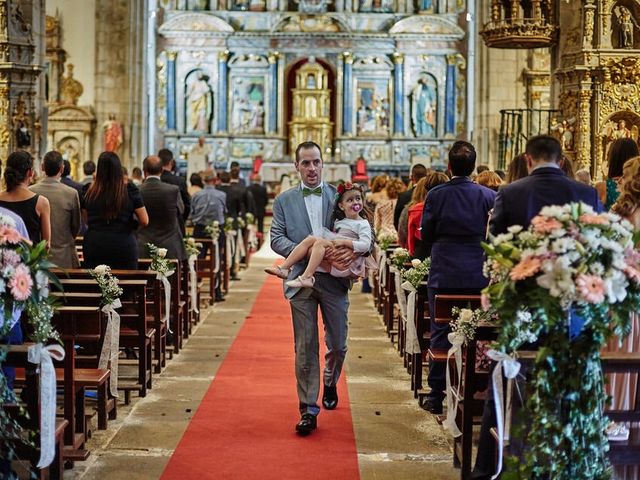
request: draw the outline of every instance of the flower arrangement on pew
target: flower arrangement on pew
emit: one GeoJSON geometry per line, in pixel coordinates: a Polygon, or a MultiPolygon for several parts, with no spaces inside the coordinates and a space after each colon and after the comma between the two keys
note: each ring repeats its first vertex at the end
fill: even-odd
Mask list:
{"type": "Polygon", "coordinates": [[[417,290],[424,279],[428,275],[431,261],[429,257],[423,260],[415,259],[411,260],[412,267],[406,270],[402,273],[402,277],[404,281],[409,283],[413,288],[417,290]]]}
{"type": "Polygon", "coordinates": [[[452,312],[452,321],[450,325],[452,333],[457,333],[463,336],[465,344],[474,339],[478,325],[482,322],[491,318],[488,312],[482,309],[474,309],[453,307],[452,312]]]}
{"type": "Polygon", "coordinates": [[[386,251],[389,247],[391,245],[398,242],[397,233],[388,229],[381,229],[376,236],[376,240],[379,247],[382,251],[386,251]]]}
{"type": "Polygon", "coordinates": [[[157,279],[161,280],[164,288],[165,300],[165,313],[163,321],[167,321],[167,328],[170,333],[173,333],[170,327],[169,323],[171,295],[171,286],[168,278],[175,272],[171,267],[171,261],[166,258],[167,253],[167,249],[163,248],[159,248],[155,245],[150,243],[146,243],[151,258],[151,262],[149,270],[155,271],[157,275],[157,279]]]}
{"type": "MultiPolygon", "coordinates": [[[[398,290],[407,291],[408,293],[406,300],[406,312],[403,313],[406,318],[406,347],[407,353],[414,354],[421,354],[421,348],[416,328],[415,317],[416,302],[418,289],[421,283],[428,274],[430,266],[430,258],[423,260],[415,259],[411,260],[411,267],[407,269],[402,269],[397,280],[398,290]]],[[[399,304],[404,296],[398,296],[399,304]]],[[[405,305],[401,304],[400,309],[405,308],[405,305]]]]}
{"type": "MultiPolygon", "coordinates": [[[[54,265],[48,261],[48,254],[45,240],[34,245],[20,235],[12,218],[0,215],[0,305],[2,309],[0,320],[0,337],[7,337],[20,317],[20,312],[26,312],[30,328],[29,339],[36,344],[28,349],[29,362],[39,365],[41,378],[40,391],[40,402],[42,413],[42,421],[40,431],[40,442],[41,450],[38,467],[47,467],[54,459],[55,404],[56,387],[55,380],[55,370],[51,359],[62,360],[65,352],[59,344],[45,345],[52,341],[59,342],[60,338],[51,323],[55,305],[53,299],[49,294],[50,283],[62,290],[57,277],[49,272],[54,265]]],[[[0,408],[0,449],[4,458],[11,459],[15,457],[15,441],[25,441],[25,433],[15,417],[9,415],[7,410],[0,408]]],[[[9,387],[6,377],[0,369],[0,396],[1,402],[18,403],[13,391],[9,387]]],[[[8,347],[0,344],[0,368],[6,359],[8,347]]]]}
{"type": "Polygon", "coordinates": [[[120,317],[116,310],[122,306],[120,298],[123,293],[122,289],[119,285],[119,280],[112,274],[109,266],[105,265],[99,265],[89,271],[92,277],[96,280],[101,291],[101,301],[102,311],[107,314],[107,324],[98,364],[98,368],[103,369],[110,368],[111,372],[110,381],[110,391],[113,397],[118,398],[118,367],[119,347],[120,325],[120,317]]]}
{"type": "Polygon", "coordinates": [[[233,217],[226,217],[225,220],[224,227],[223,227],[225,232],[230,232],[235,230],[234,219],[233,217]]]}
{"type": "Polygon", "coordinates": [[[184,244],[185,250],[188,256],[189,257],[193,256],[197,257],[200,253],[203,246],[201,242],[196,242],[195,238],[189,236],[184,237],[184,244]]]}
{"type": "MultiPolygon", "coordinates": [[[[485,271],[491,283],[483,292],[483,306],[499,316],[499,337],[489,356],[499,362],[494,379],[494,388],[501,386],[500,365],[509,379],[518,373],[517,350],[529,342],[538,341],[539,346],[524,408],[526,430],[514,432],[523,438],[526,446],[522,460],[510,459],[512,476],[502,478],[551,478],[562,480],[581,478],[598,479],[609,478],[610,469],[606,453],[608,446],[605,430],[608,422],[603,412],[605,398],[600,360],[600,350],[613,333],[624,337],[630,330],[629,312],[640,310],[640,253],[637,249],[632,225],[615,214],[607,213],[597,214],[585,204],[575,203],[562,206],[545,207],[525,231],[516,225],[483,246],[487,254],[485,271]]],[[[495,390],[497,406],[502,407],[495,390]]],[[[499,432],[499,440],[505,438],[504,432],[499,432]]]]}
{"type": "MultiPolygon", "coordinates": [[[[190,306],[189,304],[190,311],[194,311],[199,313],[199,308],[197,298],[198,284],[196,268],[196,263],[198,256],[202,250],[203,244],[197,241],[191,236],[184,237],[185,250],[188,256],[189,276],[190,302],[190,306]]],[[[217,237],[219,234],[219,226],[218,222],[213,222],[218,224],[218,230],[214,240],[215,244],[214,249],[217,248],[217,237]]]]}
{"type": "Polygon", "coordinates": [[[389,265],[396,268],[399,272],[406,270],[405,264],[411,260],[411,257],[407,249],[401,247],[397,247],[392,253],[388,260],[389,265]]]}
{"type": "MultiPolygon", "coordinates": [[[[211,237],[214,243],[218,241],[220,234],[220,224],[217,220],[215,221],[205,227],[204,232],[211,237]]],[[[227,230],[227,222],[225,222],[224,228],[226,232],[227,230]]]]}
{"type": "Polygon", "coordinates": [[[256,224],[256,220],[254,215],[250,212],[247,212],[244,219],[245,223],[247,226],[256,224]]]}

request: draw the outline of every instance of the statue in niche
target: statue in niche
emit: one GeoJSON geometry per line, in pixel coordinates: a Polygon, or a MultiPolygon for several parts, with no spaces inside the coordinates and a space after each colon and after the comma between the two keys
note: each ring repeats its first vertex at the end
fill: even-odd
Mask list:
{"type": "Polygon", "coordinates": [[[629,9],[623,6],[617,6],[614,11],[619,24],[618,40],[620,48],[633,48],[633,42],[634,28],[640,28],[640,27],[633,17],[629,9]]]}
{"type": "Polygon", "coordinates": [[[198,72],[195,81],[188,87],[187,98],[187,107],[186,111],[187,117],[187,131],[210,133],[210,120],[212,116],[213,109],[212,90],[208,82],[210,77],[202,72],[198,72]]]}
{"type": "Polygon", "coordinates": [[[436,111],[437,97],[436,93],[435,82],[429,75],[423,74],[418,81],[411,93],[412,119],[414,133],[416,137],[434,137],[436,134],[436,111]]]}
{"type": "Polygon", "coordinates": [[[235,78],[232,97],[232,104],[231,123],[232,131],[236,133],[264,133],[264,117],[265,113],[264,104],[264,79],[260,77],[252,77],[248,78],[235,78]]]}
{"type": "Polygon", "coordinates": [[[116,121],[116,115],[112,113],[108,115],[108,120],[103,124],[104,144],[104,151],[117,152],[124,140],[123,128],[120,122],[116,121]]]}
{"type": "Polygon", "coordinates": [[[306,88],[309,89],[315,89],[316,87],[316,82],[315,77],[313,74],[309,74],[307,75],[306,84],[306,88]]]}
{"type": "Polygon", "coordinates": [[[304,13],[326,13],[328,5],[333,1],[331,0],[294,0],[298,5],[298,11],[304,13]]]}
{"type": "Polygon", "coordinates": [[[263,106],[263,102],[259,101],[252,106],[251,112],[250,127],[251,131],[258,132],[264,132],[264,118],[265,110],[263,106]]]}
{"type": "Polygon", "coordinates": [[[80,82],[73,78],[74,65],[70,63],[67,66],[67,75],[62,79],[60,93],[61,103],[67,105],[77,105],[79,99],[83,92],[83,87],[80,82]]]}
{"type": "Polygon", "coordinates": [[[560,141],[562,149],[565,151],[574,151],[574,134],[573,136],[574,128],[575,118],[570,119],[566,119],[561,122],[556,123],[551,127],[551,131],[553,131],[556,137],[560,141]]]}

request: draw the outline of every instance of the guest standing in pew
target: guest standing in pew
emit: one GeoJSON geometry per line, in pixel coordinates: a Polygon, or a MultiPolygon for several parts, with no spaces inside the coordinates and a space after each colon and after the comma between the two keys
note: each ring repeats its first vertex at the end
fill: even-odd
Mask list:
{"type": "Polygon", "coordinates": [[[74,189],[78,192],[78,196],[82,194],[82,189],[83,185],[79,183],[74,181],[70,176],[71,172],[71,163],[67,160],[63,160],[64,166],[63,172],[60,181],[65,185],[74,189]]]}
{"type": "Polygon", "coordinates": [[[426,176],[429,171],[423,164],[415,164],[411,169],[410,177],[411,187],[404,192],[398,195],[397,203],[396,203],[394,211],[393,223],[396,231],[400,232],[399,227],[400,218],[403,211],[407,204],[411,202],[414,190],[420,180],[426,176]]]}
{"type": "Polygon", "coordinates": [[[146,227],[150,221],[138,188],[132,183],[124,183],[121,163],[119,157],[114,152],[104,152],[99,155],[95,181],[86,187],[81,203],[83,218],[88,228],[83,240],[84,267],[93,268],[103,263],[114,269],[138,269],[138,249],[134,231],[139,227],[146,227]]]}
{"type": "Polygon", "coordinates": [[[158,153],[158,157],[162,160],[163,171],[160,177],[162,182],[168,183],[179,187],[182,200],[184,205],[185,211],[182,218],[180,220],[180,228],[184,236],[185,233],[185,227],[184,223],[188,217],[190,209],[191,198],[188,192],[186,181],[183,177],[175,174],[176,164],[172,151],[168,149],[161,149],[158,153]]]}
{"type": "MultiPolygon", "coordinates": [[[[335,277],[326,272],[316,272],[313,288],[284,287],[285,296],[290,302],[294,333],[297,390],[301,419],[294,428],[300,436],[308,435],[317,428],[317,417],[321,409],[317,403],[320,387],[319,343],[318,331],[318,308],[320,308],[324,325],[326,349],[323,379],[324,387],[322,402],[325,409],[332,410],[338,406],[337,384],[347,350],[348,292],[352,284],[351,279],[335,277]]],[[[300,176],[301,185],[280,193],[274,202],[271,232],[271,247],[278,254],[287,257],[298,244],[310,235],[321,236],[324,228],[331,229],[336,190],[333,186],[322,182],[323,161],[320,147],[313,142],[307,141],[298,145],[295,154],[295,167],[300,176]]],[[[357,256],[347,247],[335,247],[326,258],[341,270],[347,270],[349,263],[357,256]]],[[[306,268],[306,261],[300,261],[290,270],[289,279],[297,278],[306,268]]]]}
{"type": "Polygon", "coordinates": [[[184,217],[184,205],[181,198],[179,187],[161,181],[162,166],[160,158],[156,156],[147,156],[143,162],[143,167],[145,179],[140,188],[140,193],[149,218],[149,222],[147,227],[137,232],[138,250],[140,257],[149,258],[147,243],[152,243],[158,247],[167,249],[167,258],[184,261],[188,258],[184,247],[183,236],[179,226],[180,219],[184,217]]]}
{"type": "MultiPolygon", "coordinates": [[[[531,219],[537,215],[543,207],[553,205],[563,205],[573,202],[584,202],[598,212],[603,210],[596,189],[566,177],[560,166],[562,151],[559,140],[545,134],[531,138],[527,143],[524,157],[527,163],[528,175],[499,189],[489,227],[491,235],[505,234],[510,226],[519,225],[526,229],[530,224],[531,219]]],[[[480,433],[477,458],[471,479],[480,480],[489,479],[494,475],[496,447],[490,429],[496,426],[495,405],[491,393],[485,405],[480,433]]],[[[571,329],[574,335],[582,329],[582,319],[573,316],[571,329]]],[[[493,391],[490,383],[488,391],[493,391]]]]}
{"type": "MultiPolygon", "coordinates": [[[[218,251],[223,253],[225,246],[225,234],[224,230],[225,218],[227,214],[226,199],[226,194],[215,187],[217,176],[214,170],[209,170],[203,173],[205,185],[203,189],[195,193],[192,199],[191,206],[190,218],[194,226],[193,235],[194,238],[208,238],[209,236],[205,231],[206,227],[216,221],[219,223],[218,251]]],[[[222,272],[218,272],[217,277],[217,283],[215,291],[215,301],[219,302],[225,300],[221,290],[221,278],[222,272]]],[[[207,254],[208,248],[207,244],[204,244],[198,258],[205,258],[207,254]]]]}
{"type": "MultiPolygon", "coordinates": [[[[428,281],[428,299],[431,318],[431,334],[430,347],[437,349],[447,349],[451,346],[447,338],[450,329],[449,325],[440,325],[435,322],[435,296],[439,294],[460,294],[464,295],[477,294],[488,284],[482,272],[484,257],[481,243],[485,238],[489,212],[493,206],[496,192],[473,182],[470,177],[475,168],[476,152],[472,144],[464,141],[456,141],[450,150],[448,167],[452,174],[451,180],[430,190],[425,200],[421,226],[421,235],[424,240],[427,252],[431,257],[431,265],[428,281]]],[[[429,367],[428,382],[431,390],[426,399],[425,408],[435,414],[441,414],[443,410],[442,404],[445,396],[445,383],[446,363],[440,361],[429,367]]]]}
{"type": "Polygon", "coordinates": [[[268,195],[266,187],[262,183],[261,175],[257,174],[253,176],[251,185],[248,188],[253,197],[255,208],[255,214],[257,222],[257,229],[260,234],[264,234],[264,220],[266,209],[268,202],[268,195]]]}
{"type": "Polygon", "coordinates": [[[75,244],[75,238],[79,233],[81,225],[81,218],[79,197],[76,190],[61,183],[61,178],[64,168],[64,162],[61,154],[55,150],[46,153],[43,159],[43,167],[46,177],[31,187],[32,191],[48,199],[51,207],[51,232],[50,261],[59,267],[67,269],[80,267],[75,244]]]}
{"type": "Polygon", "coordinates": [[[29,186],[34,175],[33,168],[33,159],[29,153],[21,149],[9,155],[5,165],[4,176],[6,191],[0,192],[0,206],[12,211],[23,219],[32,242],[37,243],[44,239],[50,245],[51,237],[50,204],[46,197],[30,191],[29,186]]]}

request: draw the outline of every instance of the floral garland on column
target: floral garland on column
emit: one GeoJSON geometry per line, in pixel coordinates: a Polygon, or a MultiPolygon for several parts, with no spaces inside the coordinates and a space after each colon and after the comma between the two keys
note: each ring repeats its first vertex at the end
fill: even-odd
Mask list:
{"type": "Polygon", "coordinates": [[[102,311],[106,313],[108,319],[103,342],[99,359],[98,368],[103,369],[109,368],[111,372],[110,385],[110,393],[114,398],[118,398],[118,369],[119,347],[120,323],[120,317],[116,310],[122,306],[120,298],[123,292],[122,288],[118,286],[119,281],[116,277],[112,275],[110,267],[106,265],[99,265],[88,272],[96,279],[102,295],[101,301],[102,311]]]}
{"type": "MultiPolygon", "coordinates": [[[[45,240],[34,245],[20,235],[12,218],[0,214],[0,304],[3,314],[0,318],[0,337],[6,337],[20,317],[21,312],[25,310],[32,330],[29,339],[36,344],[28,349],[28,361],[38,365],[40,372],[40,405],[41,411],[40,434],[40,455],[37,467],[44,468],[51,464],[55,455],[56,378],[52,358],[61,361],[64,357],[64,349],[58,344],[47,345],[52,341],[61,341],[51,322],[54,311],[53,299],[49,295],[49,285],[52,284],[62,289],[58,280],[49,270],[53,265],[47,260],[48,254],[45,240]]],[[[10,460],[15,457],[15,443],[25,440],[25,433],[16,418],[9,416],[6,410],[0,408],[0,451],[5,458],[10,460]]],[[[0,372],[0,398],[3,402],[18,403],[13,390],[8,388],[6,377],[0,372]]],[[[6,359],[8,347],[0,344],[0,370],[6,359]]]]}
{"type": "Polygon", "coordinates": [[[185,250],[188,256],[189,275],[190,295],[191,300],[190,303],[190,310],[199,313],[199,307],[197,297],[198,284],[196,268],[195,268],[197,259],[203,247],[202,243],[197,242],[193,237],[188,236],[184,238],[184,244],[185,250]]]}
{"type": "Polygon", "coordinates": [[[167,249],[163,248],[159,248],[153,244],[146,243],[151,259],[151,264],[149,270],[156,272],[156,278],[162,282],[164,288],[165,302],[165,315],[163,321],[167,322],[167,330],[171,333],[173,333],[170,326],[171,291],[171,285],[168,279],[174,272],[171,266],[170,260],[166,258],[167,253],[167,249]]]}
{"type": "MultiPolygon", "coordinates": [[[[522,459],[509,459],[509,471],[502,478],[548,479],[563,480],[610,478],[607,449],[604,382],[600,361],[600,351],[612,334],[623,336],[630,331],[630,313],[640,309],[640,253],[637,249],[632,224],[611,213],[597,214],[586,204],[574,203],[563,206],[545,207],[526,230],[516,225],[483,246],[488,257],[484,270],[491,283],[483,292],[483,307],[496,313],[499,318],[499,337],[490,356],[499,361],[497,369],[496,404],[501,407],[501,397],[497,389],[501,383],[500,366],[508,378],[518,371],[516,352],[528,342],[538,341],[538,352],[527,388],[527,399],[523,411],[526,428],[514,433],[525,441],[525,452],[522,459]]],[[[503,415],[499,412],[498,420],[499,438],[505,438],[503,415]]]]}

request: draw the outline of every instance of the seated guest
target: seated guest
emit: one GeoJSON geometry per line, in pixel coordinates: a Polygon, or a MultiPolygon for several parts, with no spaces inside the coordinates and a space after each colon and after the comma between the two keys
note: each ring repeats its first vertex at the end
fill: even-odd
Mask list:
{"type": "Polygon", "coordinates": [[[429,255],[425,248],[426,239],[423,239],[421,233],[421,224],[425,198],[430,190],[440,185],[448,182],[449,178],[442,172],[430,172],[424,180],[423,185],[418,184],[414,190],[414,194],[407,210],[408,240],[408,249],[412,257],[422,259],[429,255]]]}
{"type": "MultiPolygon", "coordinates": [[[[489,212],[494,204],[495,192],[471,181],[470,177],[475,167],[476,153],[473,145],[464,141],[456,141],[449,151],[449,169],[453,175],[451,180],[430,190],[425,200],[421,226],[421,234],[431,255],[431,265],[428,282],[428,299],[431,318],[431,348],[448,350],[451,346],[447,338],[450,329],[449,325],[442,325],[435,322],[435,297],[439,294],[456,294],[467,295],[478,294],[488,283],[483,274],[484,253],[481,244],[485,237],[489,212]]],[[[446,362],[438,362],[429,367],[428,384],[432,388],[426,399],[425,408],[435,414],[442,414],[442,403],[445,396],[445,382],[446,362]]]]}
{"type": "Polygon", "coordinates": [[[4,176],[6,191],[0,193],[0,206],[12,211],[23,219],[32,242],[37,243],[45,239],[49,245],[51,238],[50,204],[46,197],[32,192],[29,188],[33,174],[33,159],[29,153],[21,149],[9,155],[5,165],[4,176]]]}
{"type": "Polygon", "coordinates": [[[80,267],[76,250],[75,239],[80,230],[81,220],[79,196],[76,190],[61,183],[60,179],[64,168],[64,164],[61,154],[55,150],[46,153],[43,159],[43,167],[46,177],[31,187],[32,191],[48,199],[51,207],[51,235],[50,260],[59,267],[67,269],[80,267]]]}
{"type": "Polygon", "coordinates": [[[474,181],[480,185],[481,185],[492,190],[497,191],[502,184],[503,183],[500,177],[494,172],[486,170],[477,175],[474,181]]]}
{"type": "Polygon", "coordinates": [[[149,257],[147,243],[152,243],[158,247],[167,249],[167,258],[183,261],[188,258],[184,247],[183,236],[179,226],[179,219],[183,218],[184,207],[178,186],[162,182],[160,178],[162,171],[162,166],[160,158],[156,156],[147,156],[142,163],[145,175],[145,181],[139,190],[149,218],[148,226],[137,233],[139,256],[144,257],[149,257]]]}
{"type": "Polygon", "coordinates": [[[83,242],[84,266],[92,269],[103,263],[114,269],[138,269],[138,251],[136,238],[134,232],[138,226],[146,227],[150,221],[138,188],[131,183],[124,183],[120,158],[114,152],[102,152],[99,157],[95,181],[86,187],[81,203],[83,219],[88,226],[83,242]]]}

